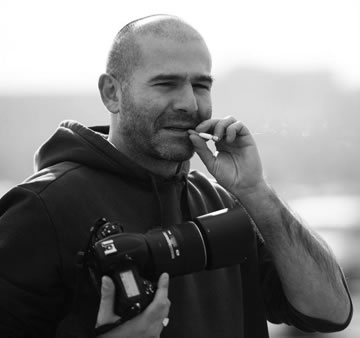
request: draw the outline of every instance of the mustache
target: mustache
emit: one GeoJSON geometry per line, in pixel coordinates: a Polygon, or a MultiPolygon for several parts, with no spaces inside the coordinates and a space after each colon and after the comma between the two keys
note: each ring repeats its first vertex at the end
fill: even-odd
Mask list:
{"type": "Polygon", "coordinates": [[[179,126],[188,127],[189,129],[193,129],[199,124],[203,121],[202,120],[185,114],[178,113],[175,113],[171,114],[165,114],[161,116],[160,115],[158,119],[156,122],[156,127],[161,128],[168,126],[179,126]]]}

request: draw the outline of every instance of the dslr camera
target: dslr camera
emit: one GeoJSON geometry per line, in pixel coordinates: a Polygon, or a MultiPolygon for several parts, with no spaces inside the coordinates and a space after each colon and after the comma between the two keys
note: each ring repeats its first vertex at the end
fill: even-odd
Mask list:
{"type": "Polygon", "coordinates": [[[86,253],[86,264],[94,280],[99,286],[102,275],[107,275],[111,277],[115,285],[115,300],[114,311],[120,318],[120,324],[132,318],[144,310],[153,299],[156,289],[156,283],[161,273],[166,272],[172,277],[178,276],[240,264],[246,260],[255,237],[253,222],[243,208],[238,207],[230,210],[224,209],[197,217],[189,221],[164,228],[156,228],[144,234],[124,232],[122,227],[117,223],[109,222],[105,219],[99,219],[92,228],[89,244],[86,253]]]}

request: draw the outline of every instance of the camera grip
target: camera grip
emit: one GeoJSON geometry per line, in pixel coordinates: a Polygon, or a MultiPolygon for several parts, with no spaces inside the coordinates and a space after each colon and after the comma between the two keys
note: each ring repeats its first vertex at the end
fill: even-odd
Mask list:
{"type": "Polygon", "coordinates": [[[123,322],[132,318],[139,314],[141,312],[150,304],[154,297],[156,289],[152,282],[144,279],[140,276],[136,266],[129,266],[128,268],[117,271],[114,272],[111,277],[115,286],[115,294],[114,313],[121,317],[121,321],[123,322]]]}

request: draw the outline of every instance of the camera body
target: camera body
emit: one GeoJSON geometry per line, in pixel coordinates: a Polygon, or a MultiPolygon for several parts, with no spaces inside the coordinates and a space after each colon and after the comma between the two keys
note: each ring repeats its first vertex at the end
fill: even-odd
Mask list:
{"type": "Polygon", "coordinates": [[[138,233],[125,233],[118,224],[108,222],[104,219],[97,221],[95,234],[88,251],[88,266],[95,279],[99,281],[104,274],[110,276],[114,282],[116,290],[114,312],[121,317],[121,322],[130,319],[145,309],[152,300],[156,290],[156,283],[161,273],[166,272],[172,277],[239,264],[245,261],[250,252],[255,235],[253,223],[244,209],[240,208],[224,209],[198,217],[190,221],[164,228],[157,228],[144,234],[138,233]]]}

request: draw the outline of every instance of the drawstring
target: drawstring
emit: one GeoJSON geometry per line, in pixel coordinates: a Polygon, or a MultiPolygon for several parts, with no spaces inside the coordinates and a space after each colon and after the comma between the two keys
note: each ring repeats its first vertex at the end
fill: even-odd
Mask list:
{"type": "MultiPolygon", "coordinates": [[[[189,205],[188,192],[188,182],[185,176],[181,178],[183,185],[180,198],[180,207],[182,215],[182,221],[187,221],[191,220],[193,216],[191,212],[191,209],[189,205]]],[[[160,224],[157,224],[157,226],[164,227],[165,225],[165,217],[164,213],[163,204],[161,200],[160,194],[156,180],[156,179],[153,175],[149,175],[151,179],[152,186],[152,190],[155,196],[157,204],[157,208],[159,216],[160,224]]]]}
{"type": "Polygon", "coordinates": [[[154,176],[150,175],[149,175],[151,179],[152,185],[152,189],[155,195],[157,202],[158,209],[160,222],[160,227],[163,227],[164,225],[164,219],[163,206],[161,200],[160,195],[155,178],[154,176]]]}
{"type": "Polygon", "coordinates": [[[193,215],[191,213],[188,196],[188,181],[185,176],[184,178],[183,176],[182,180],[184,184],[184,185],[181,196],[181,200],[182,220],[184,221],[188,221],[192,219],[193,219],[193,215]]]}

